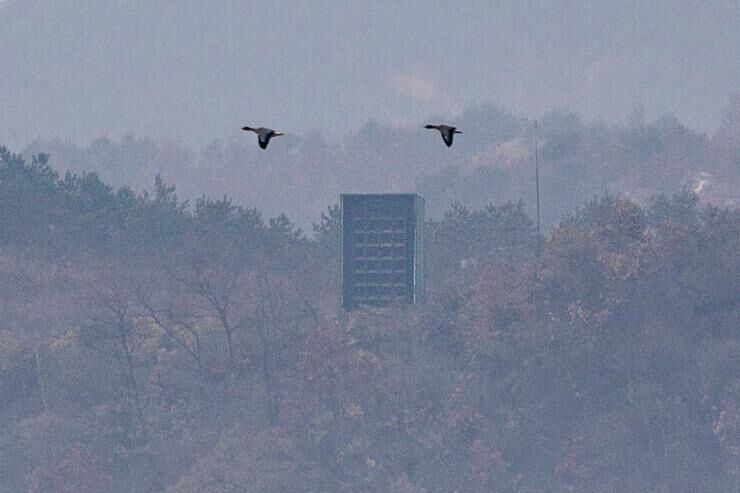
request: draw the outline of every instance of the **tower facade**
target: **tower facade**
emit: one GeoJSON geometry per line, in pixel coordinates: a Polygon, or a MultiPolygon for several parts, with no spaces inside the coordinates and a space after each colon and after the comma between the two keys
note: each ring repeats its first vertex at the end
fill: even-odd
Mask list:
{"type": "Polygon", "coordinates": [[[363,305],[386,305],[394,303],[418,303],[424,299],[424,258],[423,253],[424,199],[418,194],[342,194],[341,198],[342,222],[342,304],[345,309],[350,309],[363,305]]]}

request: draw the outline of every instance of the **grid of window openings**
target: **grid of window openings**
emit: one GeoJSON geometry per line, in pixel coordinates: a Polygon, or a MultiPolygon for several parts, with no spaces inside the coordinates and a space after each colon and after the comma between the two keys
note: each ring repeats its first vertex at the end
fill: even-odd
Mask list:
{"type": "Polygon", "coordinates": [[[353,255],[352,284],[352,298],[356,303],[379,304],[408,297],[407,266],[407,230],[406,211],[399,207],[382,207],[366,205],[354,210],[351,227],[353,255]]]}
{"type": "Polygon", "coordinates": [[[423,242],[421,237],[424,221],[423,216],[424,200],[416,194],[343,194],[341,198],[342,208],[342,303],[345,309],[351,309],[360,305],[383,305],[396,302],[415,303],[423,299],[423,242]]]}

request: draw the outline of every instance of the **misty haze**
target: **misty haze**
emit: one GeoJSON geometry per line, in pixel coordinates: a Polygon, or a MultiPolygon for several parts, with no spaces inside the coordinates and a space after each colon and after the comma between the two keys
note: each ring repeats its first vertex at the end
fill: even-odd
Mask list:
{"type": "Polygon", "coordinates": [[[740,0],[410,2],[186,0],[0,0],[0,492],[391,492],[740,492],[740,0]]]}

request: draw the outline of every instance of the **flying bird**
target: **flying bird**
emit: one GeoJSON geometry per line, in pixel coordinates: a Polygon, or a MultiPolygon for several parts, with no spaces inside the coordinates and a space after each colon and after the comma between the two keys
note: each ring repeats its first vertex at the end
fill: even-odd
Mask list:
{"type": "Polygon", "coordinates": [[[456,127],[447,125],[427,125],[423,128],[430,129],[434,129],[438,130],[441,134],[443,140],[448,147],[452,146],[454,134],[461,134],[462,132],[457,130],[456,127]]]}
{"type": "Polygon", "coordinates": [[[252,131],[258,135],[258,143],[261,149],[266,149],[268,145],[271,138],[284,135],[284,133],[276,131],[272,129],[263,127],[253,128],[246,126],[241,129],[247,131],[252,131]]]}

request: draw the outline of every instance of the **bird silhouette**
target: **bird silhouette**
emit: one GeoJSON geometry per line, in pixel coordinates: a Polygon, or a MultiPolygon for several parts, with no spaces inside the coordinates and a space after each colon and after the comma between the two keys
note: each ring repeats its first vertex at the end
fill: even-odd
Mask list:
{"type": "Polygon", "coordinates": [[[445,144],[449,147],[452,145],[453,141],[454,134],[461,134],[462,132],[457,130],[456,127],[442,124],[444,125],[427,125],[423,128],[430,129],[435,129],[439,131],[445,144]]]}
{"type": "Polygon", "coordinates": [[[266,150],[271,138],[284,135],[282,132],[279,132],[272,129],[263,127],[253,128],[246,126],[241,130],[251,131],[257,134],[259,147],[266,150]]]}

